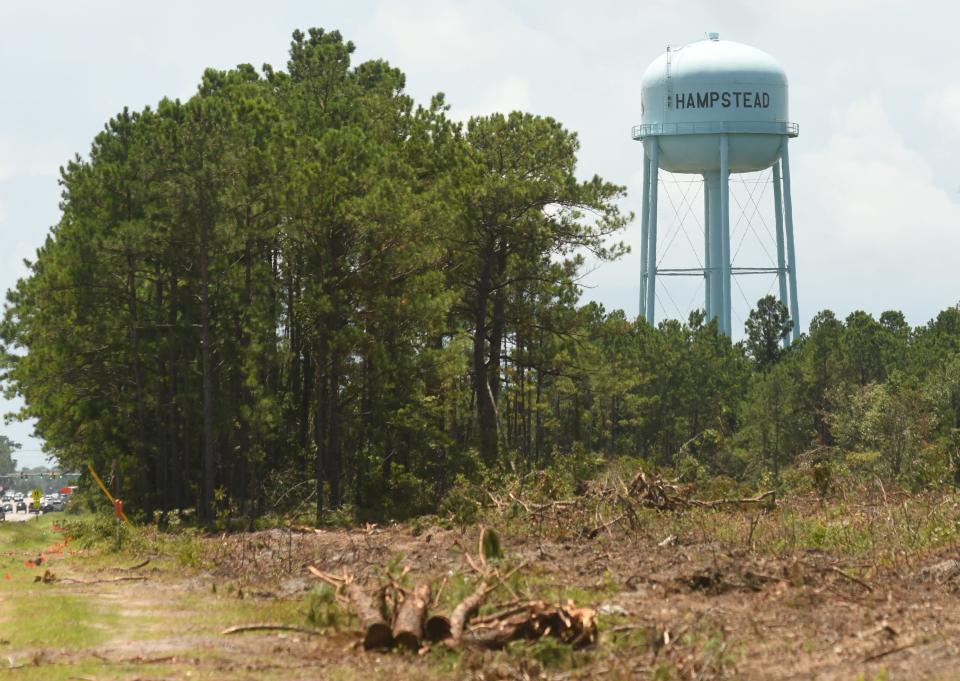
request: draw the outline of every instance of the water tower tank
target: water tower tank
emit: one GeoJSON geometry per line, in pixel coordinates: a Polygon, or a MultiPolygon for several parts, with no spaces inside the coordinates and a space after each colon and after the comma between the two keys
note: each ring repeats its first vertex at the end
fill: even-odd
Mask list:
{"type": "Polygon", "coordinates": [[[798,126],[789,121],[787,76],[782,66],[766,52],[737,42],[722,40],[713,32],[703,40],[665,51],[645,71],[641,83],[641,124],[634,127],[632,137],[644,143],[645,167],[641,278],[641,311],[652,324],[656,274],[656,193],[658,170],[704,175],[705,266],[699,276],[706,278],[706,309],[708,318],[718,317],[720,328],[730,336],[730,280],[728,175],[774,168],[778,252],[788,251],[789,265],[781,255],[776,271],[780,278],[782,299],[791,311],[796,336],[798,329],[796,302],[787,140],[798,135],[798,126]],[[789,274],[791,290],[789,300],[785,291],[789,274]],[[782,236],[785,221],[788,239],[782,236]]]}

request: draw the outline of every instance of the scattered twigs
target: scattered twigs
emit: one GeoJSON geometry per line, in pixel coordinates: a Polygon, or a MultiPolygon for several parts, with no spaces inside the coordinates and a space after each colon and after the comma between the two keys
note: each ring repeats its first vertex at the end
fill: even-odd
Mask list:
{"type": "Polygon", "coordinates": [[[842,569],[836,565],[821,566],[805,561],[798,561],[810,569],[837,574],[850,582],[858,585],[870,593],[874,591],[873,586],[864,580],[842,569]]]}
{"type": "Polygon", "coordinates": [[[835,566],[830,566],[829,570],[841,576],[850,581],[859,585],[871,593],[873,592],[873,587],[862,579],[850,574],[835,566]]]}
{"type": "Polygon", "coordinates": [[[111,583],[131,581],[148,581],[148,577],[138,576],[124,576],[112,578],[89,580],[83,580],[66,577],[57,578],[57,580],[62,582],[86,585],[106,583],[111,583]]]}
{"type": "Polygon", "coordinates": [[[597,635],[596,615],[594,610],[587,608],[576,608],[572,602],[568,602],[566,606],[551,606],[541,601],[532,601],[514,609],[500,618],[474,624],[465,637],[464,642],[471,645],[494,649],[501,648],[512,641],[521,640],[532,640],[550,636],[576,648],[593,643],[597,635]]]}
{"type": "Polygon", "coordinates": [[[762,505],[772,509],[775,505],[776,496],[775,491],[771,490],[754,497],[748,498],[724,499],[709,501],[704,501],[692,499],[686,501],[691,506],[714,509],[728,506],[734,506],[739,508],[762,505]]]}
{"type": "Polygon", "coordinates": [[[545,521],[555,522],[558,529],[578,528],[577,534],[583,538],[594,539],[621,526],[625,530],[635,531],[643,526],[642,509],[651,509],[662,512],[681,513],[694,509],[753,511],[757,513],[765,513],[775,509],[777,502],[775,490],[764,491],[756,496],[713,499],[694,499],[695,484],[666,479],[657,474],[641,470],[629,478],[615,476],[599,481],[588,482],[577,488],[576,498],[555,500],[539,503],[522,496],[522,487],[508,490],[498,497],[490,496],[497,513],[525,513],[542,526],[545,521]]]}
{"type": "Polygon", "coordinates": [[[348,579],[346,576],[340,577],[323,572],[313,566],[308,566],[309,573],[337,589],[341,588],[347,583],[348,579]]]}
{"type": "Polygon", "coordinates": [[[116,570],[125,572],[134,571],[144,567],[148,565],[152,560],[148,558],[141,562],[129,567],[122,567],[116,568],[116,570]]]}
{"type": "Polygon", "coordinates": [[[503,619],[523,610],[528,607],[528,603],[521,603],[517,599],[500,605],[499,610],[483,617],[475,618],[471,621],[472,626],[476,626],[503,619]]]}
{"type": "Polygon", "coordinates": [[[920,642],[915,641],[898,646],[869,655],[862,659],[863,663],[874,661],[898,652],[906,650],[915,646],[920,642]]]}
{"type": "Polygon", "coordinates": [[[512,491],[509,494],[510,499],[517,503],[519,505],[528,513],[532,512],[530,506],[525,502],[517,497],[512,491]]]}
{"type": "Polygon", "coordinates": [[[449,575],[444,575],[440,585],[433,596],[433,599],[430,605],[431,608],[435,608],[439,605],[441,596],[446,587],[448,583],[449,575]]]}
{"type": "Polygon", "coordinates": [[[626,512],[621,514],[606,522],[600,524],[591,530],[588,534],[588,538],[593,539],[609,529],[609,528],[625,519],[627,516],[626,512]]]}
{"type": "Polygon", "coordinates": [[[317,635],[323,632],[312,629],[283,624],[263,623],[233,626],[223,630],[221,635],[230,635],[238,633],[256,631],[289,631],[313,635],[317,635]]]}
{"type": "Polygon", "coordinates": [[[52,583],[58,581],[57,577],[51,570],[47,569],[42,576],[38,575],[34,577],[34,582],[40,582],[46,584],[52,583]]]}

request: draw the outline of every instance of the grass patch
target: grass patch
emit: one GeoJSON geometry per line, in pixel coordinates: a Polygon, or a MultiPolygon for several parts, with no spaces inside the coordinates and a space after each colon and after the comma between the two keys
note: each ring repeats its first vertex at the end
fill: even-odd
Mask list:
{"type": "Polygon", "coordinates": [[[12,649],[40,648],[74,648],[95,646],[109,640],[120,616],[106,606],[95,603],[91,599],[50,590],[50,586],[39,584],[28,589],[18,588],[15,598],[4,598],[8,608],[5,617],[9,622],[2,637],[12,649]]]}
{"type": "Polygon", "coordinates": [[[5,522],[0,525],[0,551],[6,552],[39,550],[54,536],[53,526],[64,519],[62,514],[49,514],[33,518],[24,522],[5,522]]]}

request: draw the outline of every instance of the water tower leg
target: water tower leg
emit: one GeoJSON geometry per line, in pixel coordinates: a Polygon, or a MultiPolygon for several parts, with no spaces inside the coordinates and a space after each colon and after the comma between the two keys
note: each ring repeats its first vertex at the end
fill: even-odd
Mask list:
{"type": "Polygon", "coordinates": [[[704,177],[703,193],[704,197],[704,271],[705,293],[705,320],[708,321],[713,318],[713,313],[711,303],[711,283],[710,260],[710,207],[709,184],[706,174],[704,177]]]}
{"type": "Polygon", "coordinates": [[[707,258],[709,263],[708,278],[708,285],[710,298],[708,320],[716,319],[719,330],[723,333],[723,298],[722,273],[720,265],[722,261],[721,214],[721,176],[719,172],[710,172],[705,175],[709,204],[707,209],[708,237],[708,253],[707,258]]]}
{"type": "MultiPolygon", "coordinates": [[[[783,208],[781,185],[780,160],[773,165],[773,175],[775,215],[776,240],[779,293],[780,302],[789,310],[789,301],[787,297],[787,286],[784,244],[783,208]]],[[[786,336],[782,341],[785,349],[791,341],[786,336]]]]}
{"type": "Polygon", "coordinates": [[[722,253],[722,280],[723,292],[722,327],[728,336],[732,336],[731,289],[730,233],[729,216],[729,149],[728,138],[727,134],[722,134],[720,141],[720,197],[722,253]]]}
{"type": "Polygon", "coordinates": [[[644,146],[641,226],[640,279],[639,312],[641,318],[646,318],[646,295],[647,273],[649,209],[650,185],[650,167],[649,160],[644,146]]]}
{"type": "Polygon", "coordinates": [[[658,188],[659,153],[658,141],[654,138],[651,145],[650,164],[650,189],[648,219],[649,238],[647,267],[646,314],[647,322],[652,326],[655,322],[655,299],[657,251],[657,210],[658,188]]]}
{"type": "Polygon", "coordinates": [[[798,341],[800,332],[800,326],[797,296],[797,284],[796,263],[793,228],[792,204],[788,146],[788,138],[784,136],[781,151],[781,158],[783,173],[784,212],[786,232],[786,245],[789,277],[790,309],[790,315],[794,323],[792,334],[793,341],[798,341]]]}

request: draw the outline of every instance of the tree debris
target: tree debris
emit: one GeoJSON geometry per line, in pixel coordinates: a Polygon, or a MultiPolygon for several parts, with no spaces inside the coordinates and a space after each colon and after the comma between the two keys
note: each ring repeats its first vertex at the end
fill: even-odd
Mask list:
{"type": "Polygon", "coordinates": [[[411,592],[393,579],[376,591],[376,601],[349,575],[337,576],[326,573],[313,566],[308,568],[311,574],[337,589],[337,594],[345,596],[347,605],[361,622],[366,650],[398,647],[417,653],[425,643],[442,643],[452,648],[464,645],[497,649],[514,640],[532,640],[550,636],[577,648],[597,641],[596,612],[589,608],[577,608],[571,600],[564,606],[553,606],[541,601],[515,598],[495,612],[470,622],[491,594],[503,587],[513,595],[506,582],[527,565],[524,561],[503,574],[489,563],[500,551],[499,544],[494,551],[492,544],[499,541],[493,531],[481,528],[477,558],[464,554],[465,561],[480,575],[474,590],[457,604],[449,615],[429,612],[439,604],[431,599],[432,591],[430,583],[420,582],[411,592]],[[392,602],[392,616],[385,605],[392,602]]]}
{"type": "Polygon", "coordinates": [[[313,566],[309,566],[309,571],[315,576],[344,593],[352,610],[359,619],[364,632],[363,644],[366,650],[390,648],[394,643],[392,631],[383,614],[384,606],[384,592],[381,588],[377,593],[375,598],[369,594],[351,578],[345,576],[341,578],[326,574],[313,566]]]}
{"type": "Polygon", "coordinates": [[[431,598],[431,588],[429,584],[424,583],[416,586],[412,593],[408,594],[398,608],[392,633],[394,642],[399,645],[415,653],[420,648],[427,611],[431,598]]]}
{"type": "Polygon", "coordinates": [[[312,635],[316,635],[323,632],[312,629],[283,624],[263,623],[256,623],[252,624],[233,626],[223,630],[221,635],[228,635],[245,632],[256,631],[290,631],[312,635]]]}
{"type": "Polygon", "coordinates": [[[575,648],[581,647],[595,643],[597,635],[596,612],[590,608],[577,608],[571,600],[564,606],[551,606],[542,601],[530,601],[503,617],[473,624],[462,640],[467,645],[493,649],[499,649],[511,642],[521,640],[535,640],[548,636],[552,637],[575,648]]]}
{"type": "Polygon", "coordinates": [[[149,557],[141,562],[131,566],[127,567],[123,567],[115,568],[119,571],[129,572],[130,571],[134,571],[144,567],[150,564],[151,560],[149,557]]]}

